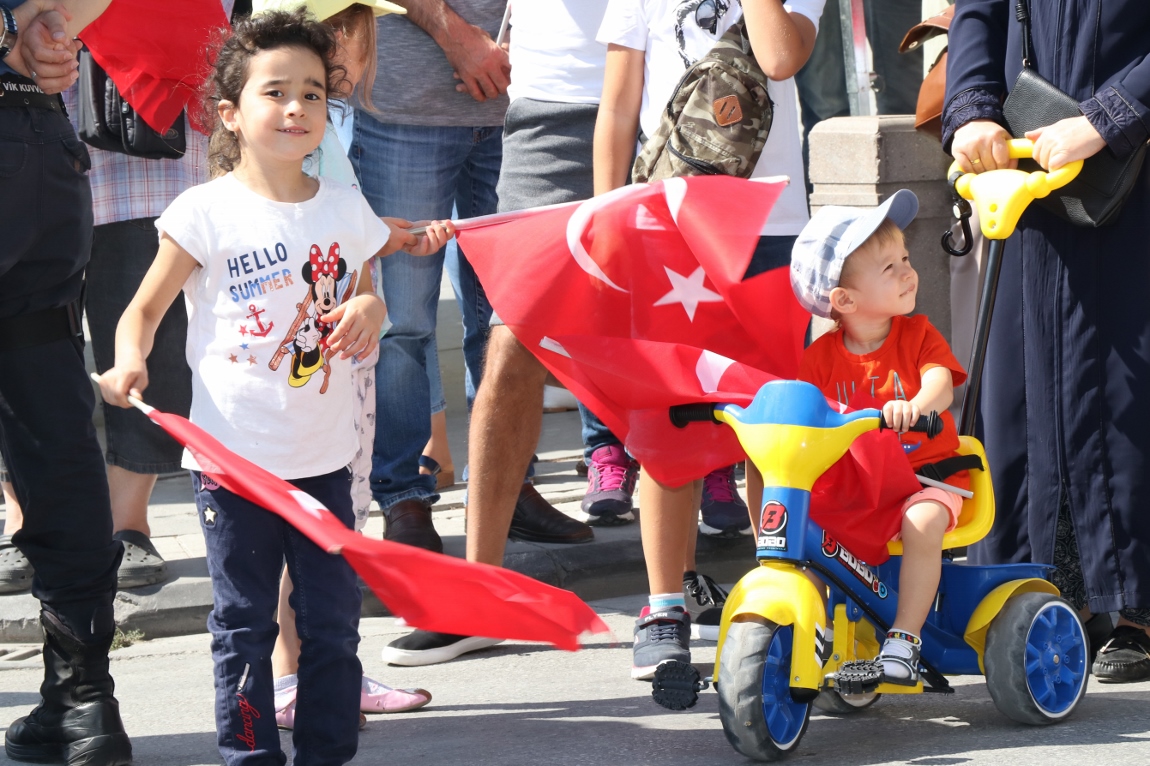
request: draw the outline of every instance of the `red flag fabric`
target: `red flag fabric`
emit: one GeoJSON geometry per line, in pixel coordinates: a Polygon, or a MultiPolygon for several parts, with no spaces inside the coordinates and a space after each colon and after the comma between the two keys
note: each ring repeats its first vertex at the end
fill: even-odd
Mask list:
{"type": "MultiPolygon", "coordinates": [[[[765,220],[787,181],[700,176],[625,187],[585,202],[529,213],[503,223],[459,230],[457,237],[499,318],[577,398],[595,412],[655,479],[676,486],[746,457],[731,429],[698,423],[677,430],[666,413],[671,405],[705,401],[747,404],[764,382],[796,376],[809,316],[794,299],[787,268],[780,268],[743,280],[765,220]]],[[[906,496],[919,487],[897,441],[875,434],[860,439],[849,455],[816,483],[811,517],[869,563],[885,561],[891,523],[906,496]]]]}
{"type": "MultiPolygon", "coordinates": [[[[228,27],[228,19],[219,0],[113,0],[105,12],[79,34],[95,60],[116,85],[123,97],[152,128],[160,132],[167,131],[192,99],[198,99],[199,91],[211,72],[208,52],[212,39],[228,27]]],[[[199,117],[199,104],[194,102],[188,114],[197,130],[207,132],[199,117]]]]}
{"type": "Polygon", "coordinates": [[[326,551],[342,555],[389,609],[414,627],[430,631],[508,639],[546,642],[571,652],[579,648],[579,636],[585,632],[608,632],[608,628],[593,610],[571,592],[550,586],[511,570],[469,562],[401,544],[370,539],[347,528],[316,499],[230,451],[203,430],[182,417],[152,409],[147,415],[193,453],[201,469],[225,488],[281,517],[326,551]]]}

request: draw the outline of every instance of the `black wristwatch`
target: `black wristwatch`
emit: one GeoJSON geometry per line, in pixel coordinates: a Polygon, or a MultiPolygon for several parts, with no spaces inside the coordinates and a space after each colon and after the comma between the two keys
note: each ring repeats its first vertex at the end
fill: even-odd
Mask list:
{"type": "Polygon", "coordinates": [[[3,30],[0,34],[0,60],[4,59],[9,53],[16,43],[18,31],[15,16],[9,8],[0,4],[0,15],[3,19],[3,30]]]}

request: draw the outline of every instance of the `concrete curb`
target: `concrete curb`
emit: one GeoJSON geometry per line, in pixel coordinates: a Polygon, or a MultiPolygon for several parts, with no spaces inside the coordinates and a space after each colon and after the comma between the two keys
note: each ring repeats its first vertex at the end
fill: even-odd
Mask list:
{"type": "MultiPolygon", "coordinates": [[[[579,545],[548,545],[510,541],[504,563],[507,567],[553,585],[569,589],[587,601],[643,593],[647,591],[647,578],[637,522],[624,527],[596,529],[596,541],[579,545]]],[[[170,577],[165,583],[118,592],[115,605],[117,625],[124,631],[139,630],[149,639],[206,632],[206,619],[212,607],[211,585],[204,558],[168,561],[170,577]]],[[[753,539],[716,540],[700,534],[697,553],[698,568],[720,582],[734,582],[755,565],[753,539]]],[[[40,643],[39,602],[28,593],[0,596],[0,643],[40,643]]],[[[387,608],[369,591],[365,590],[362,617],[388,616],[387,608]]],[[[464,555],[464,536],[445,536],[445,553],[459,557],[464,555]]]]}

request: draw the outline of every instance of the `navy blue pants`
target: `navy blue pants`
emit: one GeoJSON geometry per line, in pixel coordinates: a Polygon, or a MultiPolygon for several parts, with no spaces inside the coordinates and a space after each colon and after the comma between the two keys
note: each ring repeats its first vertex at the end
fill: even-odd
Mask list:
{"type": "MultiPolygon", "coordinates": [[[[227,766],[283,765],[287,760],[281,749],[275,717],[271,654],[278,631],[276,620],[280,576],[285,559],[295,587],[290,598],[301,642],[293,739],[295,766],[339,766],[351,760],[357,751],[362,668],[357,655],[361,598],[354,571],[341,556],[328,554],[279,517],[218,486],[207,474],[193,472],[197,508],[207,547],[207,561],[213,588],[213,609],[208,619],[215,675],[217,743],[227,766]]],[[[326,475],[294,480],[290,483],[318,500],[350,528],[354,525],[350,471],[343,469],[326,475]]]]}

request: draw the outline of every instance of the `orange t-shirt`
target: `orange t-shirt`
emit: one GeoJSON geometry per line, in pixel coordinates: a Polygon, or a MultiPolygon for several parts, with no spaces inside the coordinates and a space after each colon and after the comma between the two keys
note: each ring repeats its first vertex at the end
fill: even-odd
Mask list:
{"type": "MultiPolygon", "coordinates": [[[[945,340],[924,315],[893,317],[890,333],[879,349],[869,354],[853,354],[845,347],[842,329],[826,334],[814,342],[802,355],[798,378],[816,385],[826,396],[847,405],[855,393],[862,393],[882,403],[893,400],[910,400],[920,392],[923,373],[936,366],[951,370],[954,385],[960,385],[967,377],[945,340]]],[[[908,432],[899,436],[904,450],[914,469],[954,455],[958,445],[957,429],[948,411],[940,414],[944,425],[942,432],[932,440],[920,433],[908,432]]],[[[950,483],[966,486],[964,472],[947,479],[950,483]]]]}

